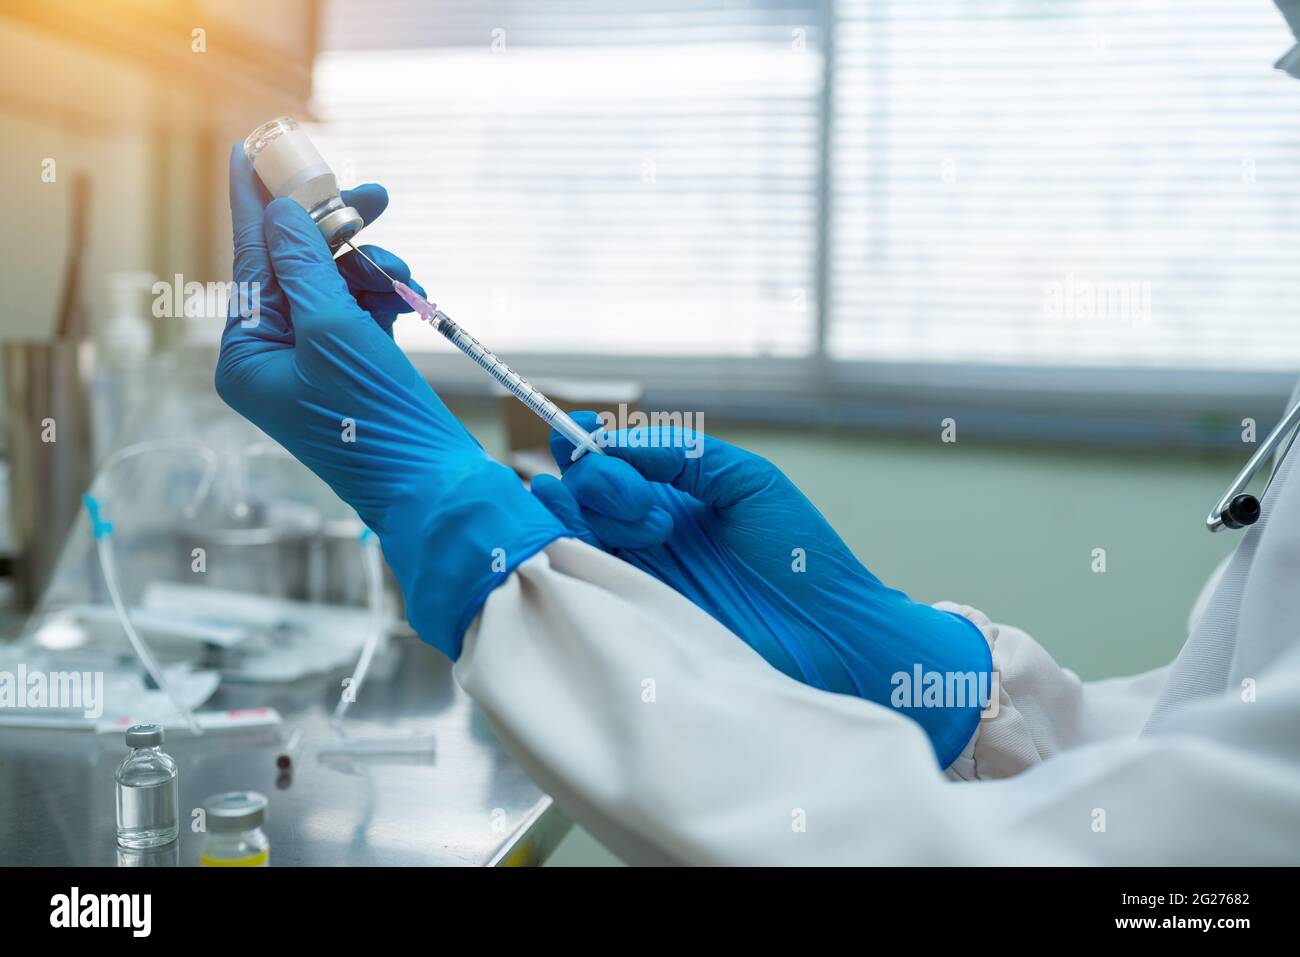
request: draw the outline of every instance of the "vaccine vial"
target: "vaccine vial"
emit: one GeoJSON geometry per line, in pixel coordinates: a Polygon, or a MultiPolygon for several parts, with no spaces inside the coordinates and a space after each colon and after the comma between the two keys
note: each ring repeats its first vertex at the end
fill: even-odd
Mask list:
{"type": "Polygon", "coordinates": [[[268,804],[266,797],[256,792],[238,791],[216,795],[204,803],[205,839],[200,851],[200,865],[207,867],[269,867],[269,841],[262,829],[268,804]]]}
{"type": "Polygon", "coordinates": [[[300,204],[317,225],[330,248],[335,249],[356,234],[365,223],[356,209],[344,203],[334,174],[307,135],[292,117],[279,117],[255,129],[244,141],[244,151],[262,183],[275,198],[288,197],[300,204]]]}
{"type": "Polygon", "coordinates": [[[144,849],[160,847],[176,840],[179,828],[178,797],[178,770],[175,761],[161,750],[164,729],[155,723],[131,726],[126,733],[126,742],[130,750],[116,770],[117,843],[125,849],[144,849]]]}

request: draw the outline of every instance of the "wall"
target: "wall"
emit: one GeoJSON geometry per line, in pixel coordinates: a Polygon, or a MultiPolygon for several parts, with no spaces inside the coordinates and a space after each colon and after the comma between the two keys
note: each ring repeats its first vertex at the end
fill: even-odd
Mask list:
{"type": "MultiPolygon", "coordinates": [[[[81,291],[92,324],[102,319],[109,272],[144,269],[168,280],[179,271],[190,281],[228,280],[230,225],[225,194],[229,148],[255,126],[282,112],[305,116],[315,31],[313,0],[285,0],[270,10],[252,0],[175,2],[120,0],[120,7],[80,5],[74,0],[51,0],[43,4],[0,0],[0,131],[6,148],[0,155],[0,180],[6,184],[7,225],[0,279],[0,339],[49,339],[60,300],[69,243],[69,187],[77,171],[90,176],[92,200],[81,291]],[[57,178],[51,183],[42,178],[45,159],[55,160],[57,178]],[[190,30],[206,30],[204,48],[195,49],[190,30]]],[[[156,329],[162,339],[175,335],[177,322],[156,329]]],[[[220,322],[202,332],[215,342],[220,322]]]]}

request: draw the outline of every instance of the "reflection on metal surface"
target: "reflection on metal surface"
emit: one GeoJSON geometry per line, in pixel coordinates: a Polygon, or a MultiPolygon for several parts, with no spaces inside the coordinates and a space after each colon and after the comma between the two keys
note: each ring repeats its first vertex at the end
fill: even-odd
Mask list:
{"type": "Polygon", "coordinates": [[[538,810],[515,831],[514,838],[500,849],[489,863],[490,866],[505,867],[522,867],[537,866],[545,862],[568,833],[572,825],[567,818],[550,804],[548,799],[547,806],[538,810]]]}
{"type": "MultiPolygon", "coordinates": [[[[337,741],[329,720],[341,672],[282,686],[226,686],[212,703],[223,708],[270,706],[283,713],[285,728],[233,736],[171,737],[168,749],[179,765],[181,828],[175,864],[196,865],[202,836],[191,830],[192,813],[209,795],[234,788],[260,791],[271,799],[265,830],[275,851],[272,865],[480,865],[543,861],[570,825],[499,744],[476,708],[451,678],[451,662],[415,641],[400,641],[394,646],[401,665],[382,681],[377,677],[349,714],[349,728],[355,737],[433,736],[436,752],[413,760],[352,758],[346,770],[310,755],[314,742],[337,741]],[[292,731],[301,730],[304,742],[290,774],[275,765],[292,731]]],[[[119,737],[72,731],[0,731],[0,865],[166,866],[166,860],[121,861],[116,847],[112,772],[124,749],[119,737]]]]}

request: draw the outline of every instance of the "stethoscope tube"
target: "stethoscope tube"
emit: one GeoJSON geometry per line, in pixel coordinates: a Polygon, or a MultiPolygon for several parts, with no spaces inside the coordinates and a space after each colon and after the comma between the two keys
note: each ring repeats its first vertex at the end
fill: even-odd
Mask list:
{"type": "Polygon", "coordinates": [[[1295,440],[1294,432],[1300,421],[1300,400],[1287,412],[1252,456],[1208,515],[1206,524],[1209,531],[1217,532],[1224,528],[1237,529],[1252,525],[1259,519],[1261,512],[1260,500],[1271,484],[1272,477],[1259,497],[1246,492],[1246,488],[1267,460],[1290,434],[1291,438],[1279,459],[1278,464],[1290,449],[1295,440]]]}

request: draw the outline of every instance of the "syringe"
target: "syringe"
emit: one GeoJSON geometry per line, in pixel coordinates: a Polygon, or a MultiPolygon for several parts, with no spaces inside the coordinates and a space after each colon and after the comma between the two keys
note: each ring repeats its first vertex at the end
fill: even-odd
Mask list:
{"type": "Polygon", "coordinates": [[[350,242],[346,243],[350,247],[393,283],[393,289],[414,311],[547,424],[575,446],[571,458],[574,462],[587,451],[603,455],[604,451],[591,435],[548,398],[429,301],[401,282],[394,279],[350,242]]]}

